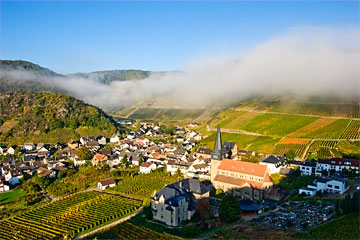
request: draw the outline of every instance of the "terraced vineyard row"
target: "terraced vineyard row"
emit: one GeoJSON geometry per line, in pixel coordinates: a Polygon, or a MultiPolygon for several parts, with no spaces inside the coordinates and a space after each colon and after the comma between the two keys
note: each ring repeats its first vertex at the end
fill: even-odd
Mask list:
{"type": "Polygon", "coordinates": [[[162,239],[166,240],[177,239],[182,239],[173,235],[159,233],[150,229],[143,227],[137,226],[129,222],[124,222],[122,223],[117,225],[101,233],[91,236],[91,239],[94,239],[95,236],[98,239],[117,239],[130,240],[137,239],[141,240],[146,239],[162,239]]]}
{"type": "Polygon", "coordinates": [[[314,153],[316,154],[318,158],[323,158],[334,157],[337,152],[334,148],[336,147],[339,142],[340,141],[334,140],[315,140],[311,145],[308,151],[310,153],[314,153]]]}
{"type": "Polygon", "coordinates": [[[171,183],[176,182],[176,178],[168,175],[167,173],[161,172],[154,172],[150,174],[143,174],[133,177],[127,177],[118,182],[116,186],[110,189],[111,191],[115,191],[120,193],[141,199],[148,197],[151,197],[155,190],[160,190],[166,185],[171,183]]]}
{"type": "Polygon", "coordinates": [[[77,235],[85,231],[92,229],[110,221],[114,221],[132,213],[141,207],[142,203],[141,201],[115,195],[93,192],[87,192],[66,197],[57,201],[6,220],[0,221],[0,239],[57,239],[64,235],[70,234],[77,235]]]}
{"type": "Polygon", "coordinates": [[[283,155],[287,153],[292,149],[294,149],[296,153],[297,156],[301,156],[301,155],[304,151],[306,147],[306,144],[277,144],[274,151],[274,154],[279,155],[283,155]]]}
{"type": "Polygon", "coordinates": [[[343,132],[340,137],[342,139],[359,139],[360,137],[360,120],[352,120],[343,132]]]}

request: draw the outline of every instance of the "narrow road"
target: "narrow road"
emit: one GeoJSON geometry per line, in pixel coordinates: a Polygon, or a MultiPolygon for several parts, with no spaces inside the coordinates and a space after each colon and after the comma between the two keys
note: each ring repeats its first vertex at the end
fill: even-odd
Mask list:
{"type": "MultiPolygon", "coordinates": [[[[262,136],[269,137],[273,137],[273,136],[261,134],[260,133],[250,132],[242,130],[238,130],[230,129],[221,128],[221,132],[231,133],[240,134],[256,136],[262,136]]],[[[211,128],[207,123],[206,128],[207,126],[207,131],[217,131],[217,129],[215,128],[211,128]]]]}
{"type": "Polygon", "coordinates": [[[291,113],[276,112],[268,111],[261,111],[253,110],[243,109],[231,108],[231,110],[238,111],[244,111],[258,113],[269,113],[274,114],[291,115],[299,116],[316,117],[328,118],[339,119],[346,119],[355,120],[359,120],[359,118],[343,117],[329,116],[317,115],[309,114],[291,113]]]}
{"type": "Polygon", "coordinates": [[[125,118],[129,118],[129,116],[131,116],[134,112],[138,110],[140,108],[135,108],[135,109],[125,116],[125,118]]]}

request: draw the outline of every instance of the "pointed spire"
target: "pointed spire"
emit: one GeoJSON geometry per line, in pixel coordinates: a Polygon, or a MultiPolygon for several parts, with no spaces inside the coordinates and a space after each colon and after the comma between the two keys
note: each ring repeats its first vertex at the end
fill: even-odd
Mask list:
{"type": "Polygon", "coordinates": [[[216,136],[214,149],[211,154],[211,158],[217,160],[222,160],[223,156],[224,158],[224,153],[222,144],[221,133],[220,124],[218,124],[217,132],[216,136]]]}
{"type": "Polygon", "coordinates": [[[219,151],[223,150],[222,149],[222,142],[221,135],[220,124],[218,124],[216,138],[215,142],[214,151],[218,150],[219,151]]]}

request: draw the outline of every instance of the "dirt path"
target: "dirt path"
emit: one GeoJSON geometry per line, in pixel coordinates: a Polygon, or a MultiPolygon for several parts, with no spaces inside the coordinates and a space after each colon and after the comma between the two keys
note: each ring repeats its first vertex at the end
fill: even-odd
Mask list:
{"type": "Polygon", "coordinates": [[[95,233],[103,230],[114,226],[118,224],[128,220],[133,217],[143,212],[142,208],[140,208],[137,212],[124,218],[123,218],[111,223],[96,229],[90,232],[85,234],[78,237],[78,239],[83,239],[89,236],[94,234],[95,233]]]}
{"type": "MultiPolygon", "coordinates": [[[[221,128],[221,132],[231,133],[240,134],[256,136],[262,136],[269,137],[273,137],[273,136],[261,134],[259,133],[251,132],[240,130],[229,129],[221,128]]],[[[217,129],[213,128],[212,129],[209,125],[205,126],[207,127],[207,131],[217,131],[217,129]]]]}
{"type": "Polygon", "coordinates": [[[302,154],[300,158],[302,159],[306,159],[305,158],[307,155],[309,149],[315,140],[316,139],[312,139],[307,145],[302,154]]]}
{"type": "Polygon", "coordinates": [[[291,113],[276,112],[268,111],[261,111],[253,110],[243,109],[231,108],[232,110],[237,111],[244,111],[258,113],[268,113],[275,114],[290,115],[299,116],[316,117],[328,118],[339,119],[346,119],[355,120],[359,120],[359,118],[341,117],[330,116],[316,115],[309,114],[291,113]]]}
{"type": "Polygon", "coordinates": [[[130,113],[125,116],[125,118],[129,118],[129,116],[131,116],[134,112],[138,110],[140,108],[134,108],[134,110],[130,112],[130,113]]]}
{"type": "Polygon", "coordinates": [[[58,196],[59,197],[54,197],[48,194],[48,195],[51,199],[52,202],[56,201],[62,198],[75,194],[86,192],[93,191],[97,189],[96,187],[94,188],[89,188],[82,191],[77,192],[66,195],[58,196]]]}

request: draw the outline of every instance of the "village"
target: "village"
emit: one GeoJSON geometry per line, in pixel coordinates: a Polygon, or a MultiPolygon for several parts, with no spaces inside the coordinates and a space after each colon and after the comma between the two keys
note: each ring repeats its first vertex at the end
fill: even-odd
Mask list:
{"type": "MultiPolygon", "coordinates": [[[[239,149],[235,142],[222,142],[220,126],[218,126],[214,149],[207,149],[199,144],[202,136],[190,127],[184,128],[176,127],[172,138],[163,132],[159,126],[147,123],[141,123],[136,131],[130,131],[125,135],[115,134],[109,139],[103,136],[91,137],[83,137],[78,140],[71,140],[65,144],[57,143],[53,145],[40,143],[27,143],[21,146],[0,146],[1,162],[0,192],[7,192],[19,185],[25,180],[35,175],[43,178],[56,179],[62,171],[89,165],[102,169],[114,170],[118,166],[129,168],[138,169],[138,174],[150,174],[158,169],[162,169],[171,175],[179,174],[185,179],[165,187],[151,197],[151,209],[153,218],[170,226],[180,226],[182,221],[191,219],[195,212],[197,201],[205,198],[209,200],[216,216],[218,216],[219,203],[224,195],[229,194],[238,197],[243,219],[262,223],[269,226],[287,228],[291,227],[296,230],[302,230],[330,220],[336,206],[328,200],[341,198],[359,186],[352,185],[346,179],[357,177],[360,169],[360,161],[355,159],[321,159],[316,162],[295,160],[289,160],[284,156],[266,155],[239,149]],[[312,177],[307,179],[308,184],[295,188],[283,189],[278,181],[285,181],[292,178],[296,173],[298,182],[303,178],[312,177]],[[321,206],[301,204],[290,200],[296,198],[318,198],[324,196],[321,206]],[[247,161],[248,156],[256,156],[260,159],[258,163],[247,161]],[[296,220],[299,213],[306,220],[300,221],[296,220]],[[166,141],[159,141],[159,139],[169,139],[166,141]]],[[[96,188],[100,191],[116,186],[114,179],[101,179],[96,188]]]]}

